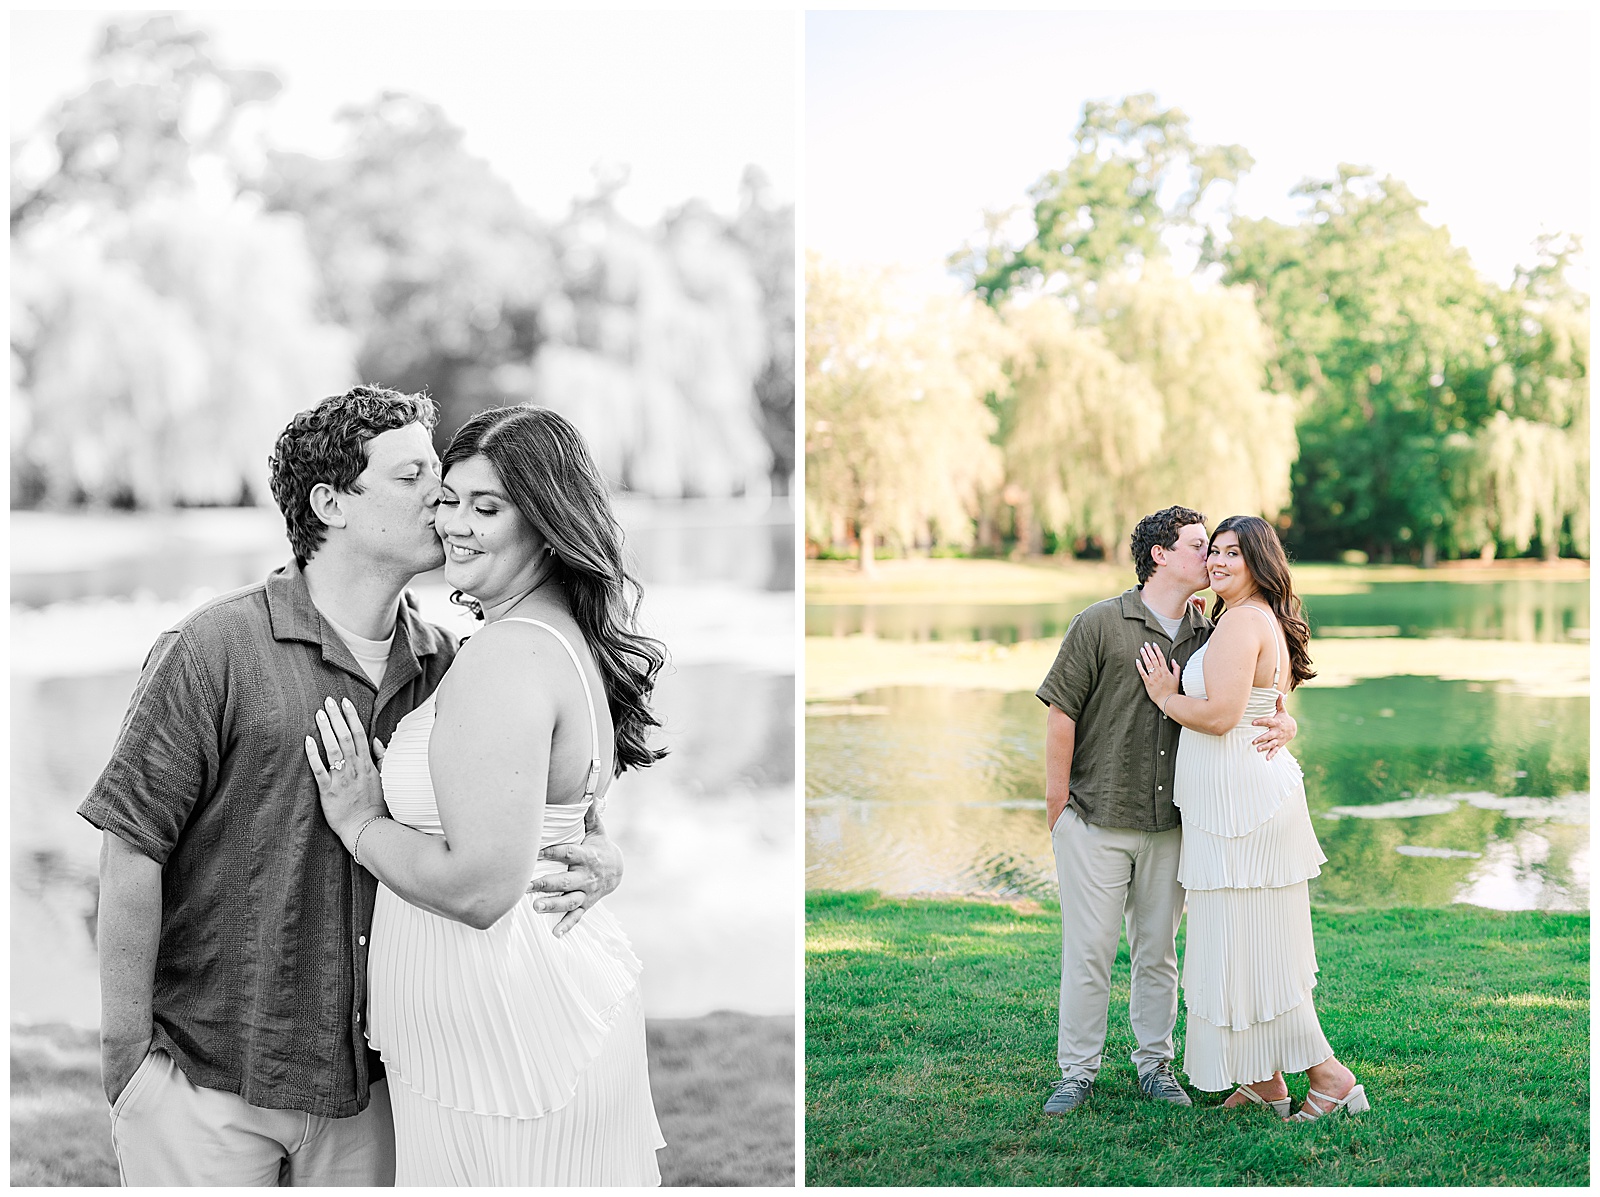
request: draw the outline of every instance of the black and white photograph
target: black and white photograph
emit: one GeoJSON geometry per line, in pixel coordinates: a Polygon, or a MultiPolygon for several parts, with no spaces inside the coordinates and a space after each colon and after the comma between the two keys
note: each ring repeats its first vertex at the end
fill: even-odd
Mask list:
{"type": "Polygon", "coordinates": [[[10,661],[11,1184],[18,1186],[795,1185],[798,872],[796,840],[796,201],[800,23],[795,12],[105,12],[10,13],[11,188],[10,661]]]}

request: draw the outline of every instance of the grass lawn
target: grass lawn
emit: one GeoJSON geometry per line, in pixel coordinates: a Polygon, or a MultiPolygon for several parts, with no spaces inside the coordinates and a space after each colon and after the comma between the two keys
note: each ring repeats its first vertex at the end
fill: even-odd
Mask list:
{"type": "MultiPolygon", "coordinates": [[[[1321,1024],[1340,1057],[1363,1081],[1374,1108],[1357,1118],[1288,1125],[1261,1111],[1221,1111],[1222,1095],[1194,1094],[1192,1110],[1157,1105],[1139,1096],[1130,1060],[1126,945],[1114,971],[1105,1062],[1088,1105],[1064,1117],[1045,1116],[1040,1109],[1054,1079],[1060,919],[1053,905],[887,899],[870,893],[808,895],[806,995],[806,1181],[812,1185],[1587,1185],[1589,1181],[1589,922],[1587,914],[1506,913],[1470,908],[1312,911],[1321,973],[1316,995],[1321,1024]]],[[[1304,1097],[1304,1077],[1289,1078],[1296,1101],[1304,1097]]]]}
{"type": "MultiPolygon", "coordinates": [[[[794,1179],[794,1019],[720,1012],[694,1019],[647,1020],[647,1036],[652,1092],[667,1147],[658,1155],[665,1185],[790,1186],[794,1179]]],[[[11,1182],[13,1186],[115,1186],[118,1180],[106,1103],[100,1088],[97,1033],[63,1026],[13,1026],[11,1047],[11,1182]]]]}

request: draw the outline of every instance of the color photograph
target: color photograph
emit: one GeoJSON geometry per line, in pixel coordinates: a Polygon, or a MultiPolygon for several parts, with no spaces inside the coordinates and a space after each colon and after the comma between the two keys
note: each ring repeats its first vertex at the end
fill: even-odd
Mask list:
{"type": "Polygon", "coordinates": [[[15,12],[11,13],[10,1168],[13,1185],[794,1185],[799,878],[797,847],[795,394],[798,22],[791,13],[372,12],[15,12]]]}
{"type": "Polygon", "coordinates": [[[1589,400],[1590,26],[1587,12],[1183,12],[810,12],[805,24],[804,511],[805,1182],[814,1186],[1585,1186],[1590,1178],[1590,419],[1589,400]]]}

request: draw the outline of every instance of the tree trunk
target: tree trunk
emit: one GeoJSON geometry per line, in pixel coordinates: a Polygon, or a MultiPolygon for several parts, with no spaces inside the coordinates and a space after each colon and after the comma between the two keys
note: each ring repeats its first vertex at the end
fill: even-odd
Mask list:
{"type": "Polygon", "coordinates": [[[1496,542],[1492,537],[1481,549],[1478,555],[1480,562],[1487,563],[1493,561],[1496,556],[1496,542]]]}
{"type": "Polygon", "coordinates": [[[1041,553],[1042,547],[1042,530],[1034,514],[1034,507],[1030,499],[1024,498],[1014,505],[1014,525],[1016,536],[1012,554],[1013,559],[1020,559],[1041,553]]]}
{"type": "Polygon", "coordinates": [[[859,555],[859,573],[870,576],[875,573],[875,544],[876,536],[875,531],[870,524],[863,523],[860,528],[859,555]]]}
{"type": "Polygon", "coordinates": [[[1431,535],[1425,539],[1422,548],[1421,566],[1425,569],[1435,568],[1437,564],[1437,549],[1435,538],[1431,535]]]}
{"type": "Polygon", "coordinates": [[[986,508],[978,520],[977,543],[979,549],[997,553],[1001,546],[1001,538],[997,523],[992,512],[986,508]]]}

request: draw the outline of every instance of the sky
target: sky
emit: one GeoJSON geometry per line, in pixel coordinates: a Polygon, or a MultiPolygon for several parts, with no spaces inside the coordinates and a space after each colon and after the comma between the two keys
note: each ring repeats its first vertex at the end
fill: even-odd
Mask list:
{"type": "Polygon", "coordinates": [[[1489,279],[1507,285],[1541,231],[1588,233],[1590,206],[1589,26],[1581,12],[1082,12],[812,12],[806,17],[804,240],[807,247],[844,261],[902,266],[928,286],[952,286],[942,261],[982,228],[982,213],[1026,202],[1027,188],[1045,172],[1065,164],[1085,99],[1111,100],[1146,91],[1188,115],[1197,142],[1242,144],[1257,160],[1235,195],[1239,212],[1292,222],[1301,208],[1290,192],[1302,179],[1333,177],[1340,162],[1368,166],[1404,181],[1489,279]]]}
{"type": "MultiPolygon", "coordinates": [[[[186,17],[213,34],[213,53],[225,66],[271,68],[286,85],[269,110],[267,129],[277,147],[333,155],[340,145],[333,115],[341,106],[370,99],[385,89],[406,90],[436,101],[464,132],[467,149],[487,159],[540,216],[557,220],[576,195],[591,193],[595,163],[628,164],[630,181],[617,200],[624,215],[646,225],[689,198],[703,197],[724,213],[736,211],[743,167],[752,162],[764,168],[780,201],[795,199],[800,23],[795,13],[367,12],[287,13],[204,11],[186,17]]],[[[90,51],[110,12],[11,12],[10,126],[13,139],[34,126],[53,104],[88,83],[90,51]]]]}

